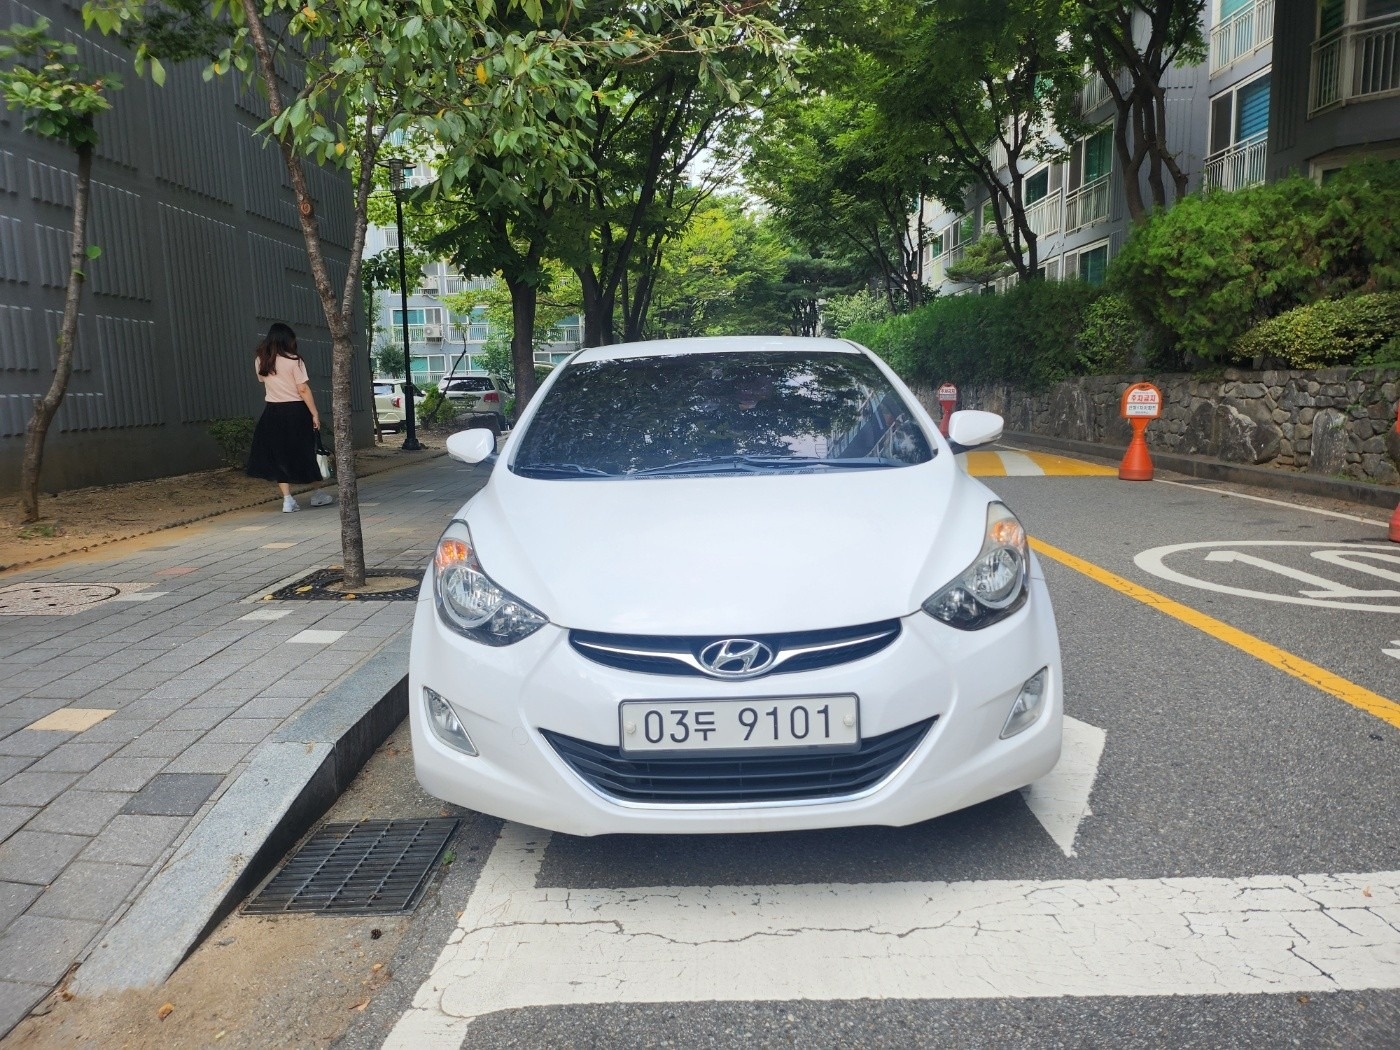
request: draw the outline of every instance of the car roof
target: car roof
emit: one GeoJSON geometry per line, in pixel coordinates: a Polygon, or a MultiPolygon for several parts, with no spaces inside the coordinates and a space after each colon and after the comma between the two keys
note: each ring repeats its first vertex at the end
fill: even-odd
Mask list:
{"type": "Polygon", "coordinates": [[[846,340],[831,338],[780,336],[720,336],[657,340],[616,344],[584,349],[572,360],[579,363],[647,357],[658,357],[708,353],[748,353],[770,351],[859,354],[864,351],[858,345],[846,340]]]}

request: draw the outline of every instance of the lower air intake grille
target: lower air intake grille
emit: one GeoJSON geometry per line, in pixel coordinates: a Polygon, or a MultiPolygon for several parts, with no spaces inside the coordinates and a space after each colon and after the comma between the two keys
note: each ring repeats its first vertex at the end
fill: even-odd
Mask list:
{"type": "Polygon", "coordinates": [[[714,757],[702,756],[625,758],[617,747],[601,745],[542,730],[543,735],[577,774],[602,793],[624,801],[660,803],[707,804],[796,801],[841,797],[862,792],[883,780],[912,752],[935,721],[936,717],[863,741],[857,751],[832,754],[791,753],[746,757],[714,757]]]}

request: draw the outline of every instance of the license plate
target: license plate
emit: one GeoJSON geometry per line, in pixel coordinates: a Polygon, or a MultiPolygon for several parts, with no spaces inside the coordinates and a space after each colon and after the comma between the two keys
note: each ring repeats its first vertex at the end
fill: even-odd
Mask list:
{"type": "Polygon", "coordinates": [[[714,752],[804,748],[849,749],[860,745],[858,699],[854,694],[829,696],[724,700],[625,701],[620,704],[621,750],[626,754],[692,751],[714,752]]]}

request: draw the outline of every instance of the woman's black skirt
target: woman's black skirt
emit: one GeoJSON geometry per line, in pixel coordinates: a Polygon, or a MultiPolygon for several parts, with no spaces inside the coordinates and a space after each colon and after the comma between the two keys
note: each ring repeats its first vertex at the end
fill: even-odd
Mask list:
{"type": "Polygon", "coordinates": [[[314,483],[322,480],[315,456],[316,434],[309,409],[303,401],[289,402],[267,402],[255,429],[246,469],[249,476],[281,483],[314,483]]]}

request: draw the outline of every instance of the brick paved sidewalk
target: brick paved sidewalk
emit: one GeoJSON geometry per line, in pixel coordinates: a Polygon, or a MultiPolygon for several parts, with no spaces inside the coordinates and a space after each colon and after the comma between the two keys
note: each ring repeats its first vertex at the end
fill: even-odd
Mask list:
{"type": "MultiPolygon", "coordinates": [[[[119,916],[272,734],[410,629],[413,601],[258,601],[294,575],[341,562],[339,522],[335,506],[284,514],[270,506],[213,518],[190,532],[155,534],[119,557],[79,556],[0,576],[0,608],[15,609],[15,588],[45,585],[107,585],[75,594],[76,612],[0,615],[0,1037],[52,990],[119,916]]],[[[425,452],[426,459],[368,478],[359,483],[368,568],[410,568],[419,575],[452,511],[484,482],[486,472],[425,452]]]]}

